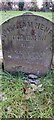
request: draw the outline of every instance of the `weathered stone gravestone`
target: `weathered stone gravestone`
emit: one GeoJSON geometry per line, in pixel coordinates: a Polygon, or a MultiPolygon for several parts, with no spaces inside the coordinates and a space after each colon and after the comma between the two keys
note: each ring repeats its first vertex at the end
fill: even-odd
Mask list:
{"type": "Polygon", "coordinates": [[[46,19],[42,17],[30,14],[23,14],[25,15],[18,16],[11,19],[5,22],[2,26],[2,43],[3,55],[4,69],[11,72],[16,72],[21,71],[27,73],[33,73],[39,75],[46,74],[50,69],[52,61],[53,55],[53,44],[52,46],[53,41],[52,36],[53,32],[52,27],[53,23],[46,19]]]}

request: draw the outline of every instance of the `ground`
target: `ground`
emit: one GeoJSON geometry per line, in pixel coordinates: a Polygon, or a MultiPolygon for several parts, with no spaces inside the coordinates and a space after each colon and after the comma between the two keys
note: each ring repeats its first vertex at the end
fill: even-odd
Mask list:
{"type": "Polygon", "coordinates": [[[54,82],[52,82],[54,78],[54,74],[52,70],[50,73],[48,73],[44,78],[44,76],[40,78],[37,79],[41,82],[40,83],[37,87],[37,85],[30,86],[32,85],[28,82],[29,83],[27,89],[26,87],[27,91],[25,94],[23,90],[24,86],[24,82],[27,78],[27,82],[28,80],[27,76],[23,75],[25,74],[19,73],[15,75],[17,76],[10,75],[9,73],[0,71],[0,118],[21,118],[19,117],[24,118],[22,117],[29,118],[40,118],[38,117],[43,118],[51,118],[49,119],[53,118],[53,93],[52,89],[53,91],[53,85],[52,83],[54,82]]]}
{"type": "MultiPolygon", "coordinates": [[[[15,75],[12,75],[6,72],[7,71],[3,72],[2,71],[0,68],[0,118],[21,118],[19,117],[24,118],[22,117],[29,118],[40,118],[38,117],[43,118],[51,118],[49,119],[53,118],[53,90],[54,84],[53,86],[54,75],[54,71],[52,70],[48,73],[47,74],[47,75],[39,78],[37,79],[41,82],[40,83],[39,85],[35,85],[31,86],[31,85],[28,81],[28,85],[27,89],[24,83],[25,80],[29,81],[28,80],[28,76],[24,75],[23,73],[19,73],[15,75]],[[24,87],[25,87],[27,91],[25,94],[24,91],[24,87]]],[[[14,11],[2,11],[4,12],[0,12],[0,24],[7,20],[8,19],[15,16],[22,14],[24,12],[14,11]],[[1,16],[2,14],[2,18],[1,16]]],[[[48,19],[52,21],[52,13],[48,12],[48,13],[41,12],[35,13],[34,11],[34,14],[37,14],[43,16],[48,19]]],[[[0,51],[1,49],[1,44],[0,46],[0,51]]]]}

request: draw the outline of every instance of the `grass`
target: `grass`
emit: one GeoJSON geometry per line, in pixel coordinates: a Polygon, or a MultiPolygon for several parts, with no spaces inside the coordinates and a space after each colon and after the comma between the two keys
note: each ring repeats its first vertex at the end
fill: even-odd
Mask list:
{"type": "MultiPolygon", "coordinates": [[[[54,72],[52,71],[49,73],[44,77],[39,78],[40,81],[42,85],[43,90],[41,92],[38,90],[35,91],[35,92],[24,94],[23,91],[24,82],[22,82],[28,78],[22,74],[18,74],[15,76],[8,74],[10,73],[0,71],[0,93],[4,94],[3,97],[5,96],[5,100],[0,100],[0,118],[24,118],[22,117],[29,118],[53,118],[53,98],[52,94],[53,90],[52,92],[54,86],[53,83],[54,76],[54,72]]],[[[29,83],[29,87],[30,89],[30,85],[29,83]]]]}
{"type": "MultiPolygon", "coordinates": [[[[7,12],[3,11],[0,11],[0,24],[1,24],[7,20],[13,17],[21,15],[27,11],[5,11],[7,12]]],[[[33,14],[41,16],[49,20],[54,22],[54,17],[53,19],[54,15],[54,11],[53,13],[51,12],[32,12],[33,14]]],[[[29,11],[28,11],[26,12],[31,12],[29,11]]]]}

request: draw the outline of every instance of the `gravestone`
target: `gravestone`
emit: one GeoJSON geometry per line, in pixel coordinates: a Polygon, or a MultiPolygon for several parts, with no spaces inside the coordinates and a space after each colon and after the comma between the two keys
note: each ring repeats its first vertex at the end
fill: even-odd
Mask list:
{"type": "Polygon", "coordinates": [[[42,17],[30,14],[23,14],[25,15],[18,16],[11,19],[10,19],[4,23],[2,25],[2,43],[3,55],[4,69],[10,72],[17,72],[21,71],[27,73],[33,73],[37,75],[40,75],[45,74],[50,70],[53,56],[53,44],[52,46],[53,41],[52,36],[53,32],[52,25],[54,25],[53,23],[46,19],[42,17]]]}

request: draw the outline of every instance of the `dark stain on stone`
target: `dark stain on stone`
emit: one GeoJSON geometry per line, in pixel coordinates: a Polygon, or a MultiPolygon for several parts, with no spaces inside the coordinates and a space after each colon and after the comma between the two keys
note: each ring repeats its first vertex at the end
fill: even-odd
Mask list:
{"type": "Polygon", "coordinates": [[[32,35],[35,35],[35,29],[32,29],[31,32],[32,35]]]}
{"type": "Polygon", "coordinates": [[[4,63],[2,61],[2,70],[4,73],[4,63]]]}

